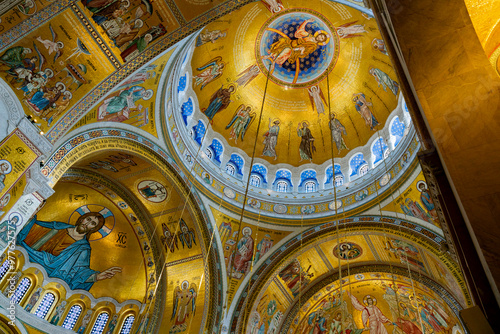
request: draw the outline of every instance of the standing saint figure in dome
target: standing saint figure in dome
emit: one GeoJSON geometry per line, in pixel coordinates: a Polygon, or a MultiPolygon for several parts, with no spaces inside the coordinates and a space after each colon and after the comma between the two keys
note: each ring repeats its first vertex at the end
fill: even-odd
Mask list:
{"type": "Polygon", "coordinates": [[[331,131],[332,139],[335,143],[338,150],[339,155],[342,149],[350,150],[347,146],[342,136],[343,135],[347,135],[346,129],[345,128],[340,121],[336,118],[336,114],[332,113],[330,117],[329,128],[330,126],[331,131]]]}
{"type": "Polygon", "coordinates": [[[295,63],[298,59],[307,57],[317,49],[319,45],[325,45],[329,42],[329,37],[327,33],[323,31],[316,31],[313,35],[306,31],[305,29],[308,23],[314,22],[314,18],[311,18],[304,21],[295,32],[293,37],[297,38],[292,40],[284,35],[276,42],[272,44],[268,55],[262,57],[263,60],[267,59],[272,61],[270,72],[271,74],[274,70],[275,64],[282,65],[287,61],[291,64],[295,63]]]}
{"type": "Polygon", "coordinates": [[[375,131],[375,128],[379,123],[376,119],[371,110],[369,107],[373,105],[371,102],[366,101],[366,97],[363,93],[359,93],[357,94],[353,94],[353,102],[358,113],[362,116],[365,121],[365,123],[371,130],[375,131]]]}
{"type": "Polygon", "coordinates": [[[312,155],[316,150],[314,143],[314,138],[309,128],[309,124],[307,121],[303,121],[298,123],[297,132],[298,136],[301,137],[301,142],[299,147],[299,151],[301,159],[300,161],[305,160],[310,160],[312,163],[312,155]],[[302,124],[302,128],[300,127],[302,124]]]}
{"type": "Polygon", "coordinates": [[[235,89],[235,85],[231,85],[227,88],[223,88],[223,86],[213,94],[210,100],[208,108],[202,108],[201,110],[207,117],[212,124],[214,115],[222,110],[227,108],[231,102],[230,98],[235,89]]]}
{"type": "Polygon", "coordinates": [[[274,158],[275,161],[277,158],[276,150],[275,149],[277,142],[279,131],[280,120],[276,119],[272,122],[270,117],[269,120],[269,129],[264,135],[265,139],[264,140],[264,147],[262,155],[263,156],[275,157],[274,158]]]}

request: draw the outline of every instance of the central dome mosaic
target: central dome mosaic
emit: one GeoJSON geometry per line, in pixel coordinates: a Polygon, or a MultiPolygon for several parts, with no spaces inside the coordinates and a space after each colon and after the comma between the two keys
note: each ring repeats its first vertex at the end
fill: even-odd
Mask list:
{"type": "MultiPolygon", "coordinates": [[[[329,71],[334,67],[339,55],[339,38],[335,29],[325,17],[316,11],[305,9],[290,9],[268,19],[259,32],[255,46],[257,63],[261,72],[275,83],[289,87],[309,87],[325,78],[329,71]]],[[[312,88],[311,92],[316,91],[312,88]]]]}
{"type": "MultiPolygon", "coordinates": [[[[354,149],[373,144],[376,137],[382,137],[388,119],[398,105],[399,87],[376,22],[369,11],[337,3],[316,0],[295,2],[291,5],[285,2],[275,0],[249,4],[205,27],[194,41],[190,73],[193,85],[185,90],[185,94],[193,98],[180,104],[183,120],[192,136],[207,140],[217,139],[217,146],[240,156],[242,160],[252,157],[272,165],[283,163],[296,167],[306,164],[320,165],[331,162],[332,158],[352,157],[354,149]],[[236,26],[228,22],[240,22],[236,26]]],[[[391,147],[387,142],[381,146],[391,147]]]]}

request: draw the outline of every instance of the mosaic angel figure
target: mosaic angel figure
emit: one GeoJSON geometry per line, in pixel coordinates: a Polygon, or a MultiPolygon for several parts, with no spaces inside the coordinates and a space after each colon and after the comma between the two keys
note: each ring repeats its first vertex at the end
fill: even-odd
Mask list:
{"type": "Polygon", "coordinates": [[[350,22],[342,25],[337,28],[336,29],[339,37],[342,38],[349,38],[362,36],[361,34],[366,32],[364,25],[356,24],[354,24],[358,21],[353,21],[355,22],[350,22]]]}
{"type": "Polygon", "coordinates": [[[173,310],[171,320],[175,320],[169,332],[171,334],[181,332],[186,330],[188,326],[187,320],[192,313],[194,317],[196,308],[197,288],[195,283],[191,283],[190,286],[188,281],[183,281],[180,287],[176,287],[174,290],[173,300],[174,300],[173,310]]]}
{"type": "Polygon", "coordinates": [[[258,65],[255,64],[250,67],[246,69],[242,72],[238,74],[238,78],[235,82],[240,86],[244,87],[260,74],[260,70],[258,66],[258,65]]]}
{"type": "Polygon", "coordinates": [[[393,93],[396,97],[399,89],[399,84],[395,81],[390,78],[386,73],[377,68],[370,68],[369,72],[376,80],[378,84],[378,86],[382,86],[385,92],[386,91],[388,87],[392,93],[393,93]]]}
{"type": "Polygon", "coordinates": [[[203,71],[194,77],[195,82],[195,86],[201,85],[200,90],[201,90],[209,83],[215,80],[221,76],[225,67],[225,63],[222,61],[222,57],[219,56],[214,58],[208,62],[204,65],[196,69],[198,71],[203,71]]]}
{"type": "Polygon", "coordinates": [[[241,104],[238,108],[234,115],[232,119],[226,127],[226,129],[232,128],[230,132],[230,138],[235,140],[236,144],[239,136],[241,136],[241,141],[243,141],[245,133],[252,122],[255,118],[256,114],[253,112],[251,112],[252,108],[251,106],[246,106],[241,104]]]}
{"type": "Polygon", "coordinates": [[[310,100],[313,107],[313,111],[316,108],[318,115],[321,114],[325,114],[325,106],[327,103],[325,99],[324,95],[321,89],[318,85],[317,85],[310,87],[308,90],[310,100]]]}

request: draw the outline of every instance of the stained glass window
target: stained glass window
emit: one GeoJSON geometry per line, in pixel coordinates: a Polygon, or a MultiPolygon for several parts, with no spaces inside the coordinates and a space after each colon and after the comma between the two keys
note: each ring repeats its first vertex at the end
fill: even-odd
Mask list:
{"type": "Polygon", "coordinates": [[[82,307],[78,305],[73,305],[75,306],[72,306],[65,319],[61,327],[71,330],[73,330],[74,327],[82,311],[82,307]]]}
{"type": "Polygon", "coordinates": [[[107,312],[103,312],[101,313],[100,313],[96,320],[94,325],[90,333],[91,334],[102,334],[107,323],[109,318],[109,314],[107,312]]]}
{"type": "Polygon", "coordinates": [[[0,280],[2,280],[5,275],[8,271],[10,266],[10,262],[7,258],[7,260],[5,260],[0,268],[0,280]]]}
{"type": "Polygon", "coordinates": [[[308,193],[315,192],[316,187],[316,183],[313,181],[307,181],[304,185],[305,192],[308,193]]]}
{"type": "Polygon", "coordinates": [[[52,293],[46,293],[35,312],[35,315],[39,317],[44,319],[55,300],[55,295],[52,293]]]}
{"type": "Polygon", "coordinates": [[[277,191],[280,192],[287,192],[288,187],[288,183],[285,181],[278,181],[277,184],[277,191]]]}
{"type": "Polygon", "coordinates": [[[250,180],[251,187],[252,186],[259,187],[260,185],[260,181],[261,181],[259,176],[255,175],[251,175],[250,180]]]}
{"type": "Polygon", "coordinates": [[[226,167],[226,173],[232,176],[236,175],[235,174],[236,169],[235,168],[232,164],[227,164],[226,167]]]}
{"type": "Polygon", "coordinates": [[[212,150],[209,148],[208,147],[205,151],[206,154],[209,159],[211,160],[213,156],[212,150]]]}
{"type": "Polygon", "coordinates": [[[336,175],[335,178],[335,186],[342,186],[343,184],[344,179],[342,175],[336,175]]]}
{"type": "Polygon", "coordinates": [[[26,277],[21,280],[14,293],[11,298],[12,302],[16,304],[19,304],[28,290],[32,283],[30,279],[26,277]]]}
{"type": "Polygon", "coordinates": [[[363,176],[367,174],[368,172],[368,170],[369,168],[367,164],[362,166],[359,169],[358,175],[363,176]]]}
{"type": "Polygon", "coordinates": [[[125,320],[121,329],[120,334],[129,334],[131,331],[135,318],[135,316],[131,315],[129,315],[125,320]]]}

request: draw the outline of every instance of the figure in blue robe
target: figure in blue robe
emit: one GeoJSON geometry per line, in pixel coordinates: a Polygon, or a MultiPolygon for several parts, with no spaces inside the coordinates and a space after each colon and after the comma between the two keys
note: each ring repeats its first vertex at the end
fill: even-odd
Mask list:
{"type": "MultiPolygon", "coordinates": [[[[72,290],[80,289],[88,291],[97,280],[113,277],[116,272],[120,272],[122,268],[113,267],[101,273],[97,271],[90,269],[90,263],[91,249],[88,237],[91,233],[100,229],[104,223],[104,219],[92,230],[87,231],[87,236],[75,241],[64,249],[57,256],[46,251],[40,251],[33,248],[40,248],[54,237],[57,232],[61,230],[74,229],[78,225],[80,220],[74,225],[64,223],[55,221],[51,222],[38,221],[35,215],[19,233],[17,237],[16,243],[21,246],[27,251],[30,261],[37,263],[44,267],[49,277],[53,277],[61,279],[67,283],[72,290]],[[31,246],[27,244],[25,240],[32,229],[36,225],[51,230],[39,239],[48,239],[41,242],[38,240],[31,246]],[[50,234],[52,237],[45,237],[50,234]]],[[[100,213],[87,213],[79,218],[91,215],[97,216],[100,213]]]]}
{"type": "Polygon", "coordinates": [[[218,112],[227,108],[231,101],[230,99],[231,93],[235,92],[234,91],[234,86],[230,85],[227,89],[222,87],[217,91],[213,95],[210,100],[209,106],[201,110],[208,118],[212,122],[213,118],[218,112]]]}
{"type": "Polygon", "coordinates": [[[142,87],[138,86],[134,86],[130,88],[124,90],[117,96],[112,97],[107,101],[106,112],[108,114],[113,114],[117,113],[121,111],[127,107],[134,107],[136,102],[141,99],[149,97],[148,96],[146,89],[142,87]]]}

